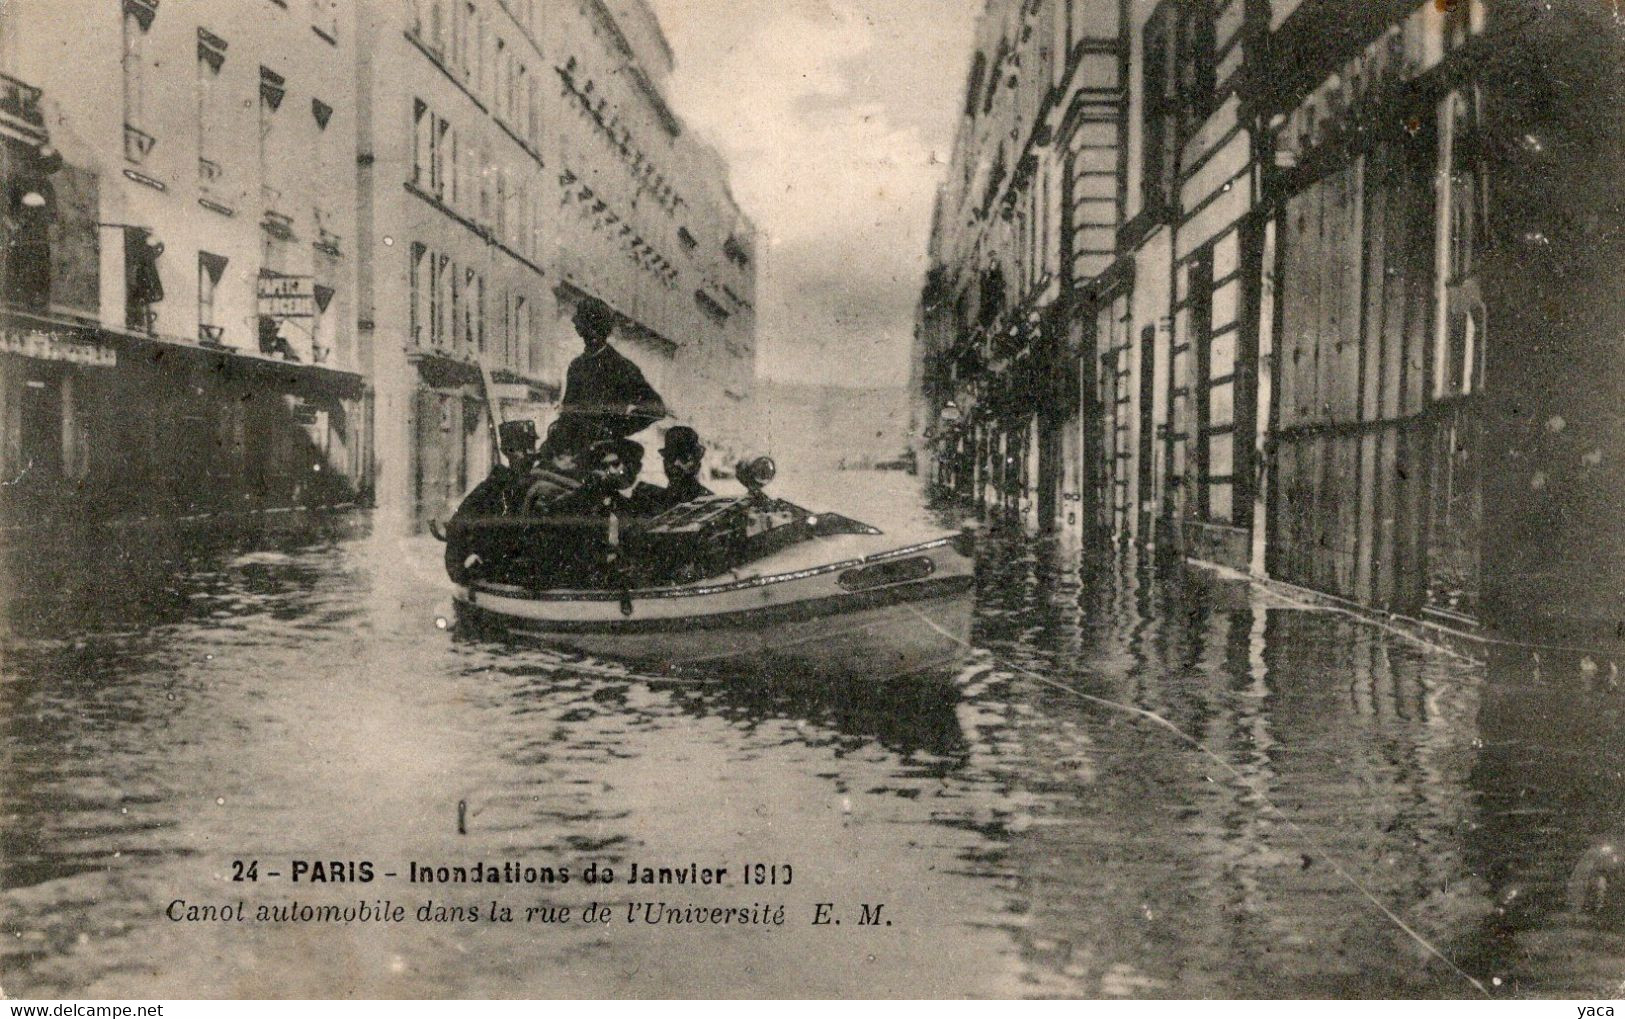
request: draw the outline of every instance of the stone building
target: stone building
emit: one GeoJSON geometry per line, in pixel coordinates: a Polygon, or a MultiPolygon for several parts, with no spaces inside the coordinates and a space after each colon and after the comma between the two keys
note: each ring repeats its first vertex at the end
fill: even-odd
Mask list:
{"type": "Polygon", "coordinates": [[[181,515],[375,499],[390,529],[442,514],[489,468],[493,419],[526,416],[545,425],[579,341],[569,323],[577,300],[591,294],[618,311],[617,346],[642,365],[679,420],[698,427],[719,460],[743,444],[754,372],[756,231],[730,194],[721,157],[686,129],[663,98],[674,58],[642,0],[551,3],[492,0],[210,0],[194,3],[126,0],[89,19],[34,2],[0,7],[0,167],[6,187],[0,264],[4,304],[0,337],[0,471],[26,479],[0,493],[9,515],[32,520],[47,508],[90,514],[181,515]]]}
{"type": "Polygon", "coordinates": [[[66,515],[184,515],[351,501],[367,487],[369,432],[362,368],[368,356],[355,329],[354,34],[343,4],[178,4],[127,0],[71,16],[48,4],[9,4],[0,9],[0,132],[5,135],[4,306],[0,323],[0,474],[21,480],[3,499],[12,522],[38,522],[66,515]]]}
{"type": "Polygon", "coordinates": [[[1620,333],[1621,213],[1610,182],[1622,148],[1622,28],[1607,6],[1499,0],[1432,0],[1378,4],[1345,0],[994,0],[983,17],[953,161],[939,200],[921,309],[922,378],[939,480],[966,496],[1089,540],[1228,566],[1454,626],[1542,626],[1611,637],[1625,566],[1616,511],[1622,493],[1620,373],[1611,371],[1620,333]],[[1027,193],[1048,174],[1065,182],[1055,226],[1028,244],[1027,193]],[[1080,19],[1098,33],[1061,61],[1031,40],[1074,34],[1080,19]],[[1034,287],[1052,265],[1064,267],[1051,296],[1034,287]],[[1099,92],[1083,80],[1092,52],[1102,59],[1099,92]],[[1030,79],[1052,82],[1032,108],[1030,79]]]}
{"type": "Polygon", "coordinates": [[[489,467],[491,420],[528,416],[544,426],[557,404],[567,364],[582,349],[571,325],[574,306],[584,295],[603,300],[619,315],[613,343],[641,366],[679,420],[696,426],[718,456],[737,443],[754,375],[755,231],[728,192],[725,164],[685,128],[663,95],[674,60],[657,23],[641,0],[542,3],[529,0],[370,0],[362,4],[359,70],[363,326],[374,339],[379,431],[379,491],[418,521],[444,513],[489,467]],[[498,407],[488,407],[481,364],[494,381],[498,407]]]}

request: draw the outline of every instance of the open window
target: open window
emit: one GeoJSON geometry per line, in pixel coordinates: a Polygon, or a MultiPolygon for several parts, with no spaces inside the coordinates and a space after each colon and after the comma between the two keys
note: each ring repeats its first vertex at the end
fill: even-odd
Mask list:
{"type": "Polygon", "coordinates": [[[224,325],[217,321],[217,293],[228,261],[227,257],[200,250],[198,254],[198,340],[205,346],[224,346],[224,325]]]}

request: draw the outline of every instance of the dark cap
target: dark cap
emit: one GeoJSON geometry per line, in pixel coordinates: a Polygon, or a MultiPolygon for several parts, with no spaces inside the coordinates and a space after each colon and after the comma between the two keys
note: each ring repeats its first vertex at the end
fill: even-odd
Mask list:
{"type": "Polygon", "coordinates": [[[696,457],[703,456],[706,448],[701,444],[698,434],[693,428],[681,425],[670,427],[664,434],[664,443],[661,453],[696,457]]]}
{"type": "Polygon", "coordinates": [[[538,440],[535,422],[527,419],[502,422],[498,427],[500,448],[503,453],[528,453],[535,450],[538,440]]]}

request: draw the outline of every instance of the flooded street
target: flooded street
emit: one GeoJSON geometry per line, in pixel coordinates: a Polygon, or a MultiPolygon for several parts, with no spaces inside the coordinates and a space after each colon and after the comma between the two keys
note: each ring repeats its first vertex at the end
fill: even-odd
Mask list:
{"type": "MultiPolygon", "coordinates": [[[[0,719],[0,984],[11,997],[742,995],[1313,997],[1476,996],[1616,997],[1625,992],[1625,923],[1570,901],[1571,874],[1588,850],[1625,829],[1625,694],[1593,679],[1476,663],[1347,616],[1194,574],[1178,582],[1035,538],[989,536],[982,543],[973,647],[957,675],[894,689],[767,689],[698,676],[646,679],[614,665],[442,633],[452,605],[434,540],[370,537],[364,518],[340,518],[283,536],[188,545],[128,536],[86,563],[8,566],[0,719]],[[568,884],[413,884],[408,868],[475,864],[569,867],[568,884]],[[627,903],[784,908],[783,924],[629,924],[627,903]],[[405,906],[405,922],[254,922],[259,905],[383,902],[405,906]],[[629,866],[729,867],[721,886],[628,886],[629,866]],[[293,883],[291,861],[371,861],[370,883],[293,883]],[[165,916],[172,903],[247,905],[248,921],[175,922],[165,916]],[[480,907],[479,921],[417,922],[424,905],[480,907]],[[742,885],[749,863],[790,866],[789,885],[742,885]],[[525,907],[570,906],[572,923],[525,922],[525,907]],[[574,920],[593,902],[612,905],[608,924],[574,920]],[[591,862],[617,871],[613,885],[582,880],[591,862]],[[234,881],[234,861],[257,861],[257,881],[234,881]],[[878,923],[859,925],[860,904],[883,904],[878,923]],[[515,910],[512,923],[486,917],[491,900],[515,910]],[[819,902],[845,923],[816,925],[819,902]]],[[[930,521],[908,476],[854,471],[780,494],[892,525],[930,521]]]]}

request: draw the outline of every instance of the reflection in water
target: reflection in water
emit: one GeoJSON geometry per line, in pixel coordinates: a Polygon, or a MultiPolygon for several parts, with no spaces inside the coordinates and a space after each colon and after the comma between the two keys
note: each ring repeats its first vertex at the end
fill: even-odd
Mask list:
{"type": "MultiPolygon", "coordinates": [[[[33,550],[7,563],[0,696],[0,984],[21,995],[598,994],[1250,996],[1465,996],[1474,989],[1365,898],[1365,891],[1494,994],[1618,996],[1625,932],[1607,901],[1570,900],[1576,873],[1605,876],[1625,818],[1620,694],[1604,686],[1536,678],[1516,662],[1477,667],[1335,614],[1287,606],[1195,572],[1174,580],[1143,563],[1004,533],[984,541],[973,650],[957,676],[893,687],[747,684],[700,676],[647,678],[605,661],[442,634],[450,603],[432,541],[368,538],[359,519],[281,535],[222,535],[204,545],[155,535],[44,564],[33,550]],[[177,897],[191,902],[481,904],[613,906],[612,925],[412,924],[355,927],[171,924],[162,912],[177,897]],[[626,924],[626,904],[646,900],[725,905],[784,903],[785,927],[723,930],[626,924]],[[480,861],[570,866],[571,883],[496,888],[408,883],[406,867],[480,861]],[[687,864],[732,868],[724,888],[587,885],[581,868],[687,864]],[[369,885],[321,886],[262,876],[305,858],[373,860],[383,876],[369,885]],[[813,927],[817,902],[882,903],[891,927],[813,927]],[[745,863],[792,865],[792,885],[741,886],[745,863]],[[1116,705],[1151,713],[1201,744],[1204,752],[1116,705]],[[259,883],[231,881],[237,859],[261,861],[259,883]]],[[[929,519],[894,477],[842,476],[845,500],[868,496],[882,525],[929,519]]]]}

